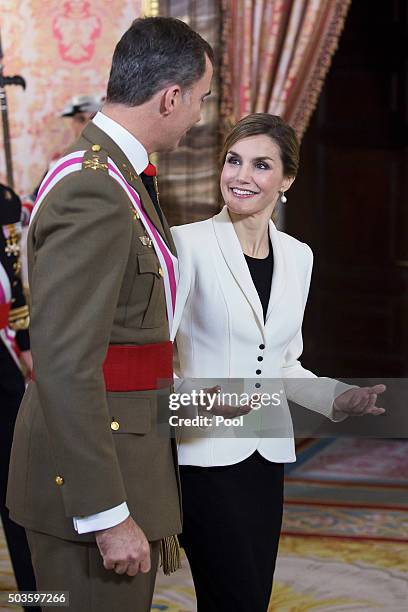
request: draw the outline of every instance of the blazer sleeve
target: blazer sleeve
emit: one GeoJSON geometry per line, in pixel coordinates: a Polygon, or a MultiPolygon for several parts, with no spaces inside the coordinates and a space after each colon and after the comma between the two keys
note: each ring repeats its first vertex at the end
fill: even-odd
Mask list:
{"type": "MultiPolygon", "coordinates": [[[[301,325],[298,331],[286,349],[282,371],[287,399],[321,414],[336,422],[344,420],[347,416],[334,417],[333,403],[336,398],[347,390],[355,387],[327,377],[318,377],[312,372],[303,367],[299,359],[303,351],[303,344],[301,325]]],[[[304,243],[304,258],[307,264],[305,279],[303,302],[303,310],[306,305],[310,286],[313,264],[313,254],[309,246],[304,243]]]]}
{"type": "Polygon", "coordinates": [[[123,503],[126,499],[125,489],[111,431],[102,366],[108,346],[122,281],[129,257],[132,231],[128,206],[120,187],[109,175],[99,171],[83,170],[64,179],[50,194],[40,210],[32,228],[34,257],[30,279],[32,314],[30,333],[36,384],[57,470],[64,480],[61,490],[66,516],[73,517],[95,514],[123,503]]]}

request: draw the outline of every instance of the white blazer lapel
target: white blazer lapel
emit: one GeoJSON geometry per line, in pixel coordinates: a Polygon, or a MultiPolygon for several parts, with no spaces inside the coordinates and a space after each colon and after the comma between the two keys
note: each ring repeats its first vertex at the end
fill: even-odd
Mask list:
{"type": "Polygon", "coordinates": [[[266,317],[265,326],[267,324],[274,307],[280,298],[285,288],[287,280],[287,275],[285,269],[285,262],[283,254],[283,249],[277,228],[275,226],[271,220],[269,223],[269,233],[272,245],[274,262],[272,280],[270,297],[266,317]]]}
{"type": "Polygon", "coordinates": [[[224,258],[232,274],[252,308],[259,325],[263,331],[264,323],[262,306],[257,292],[254,285],[238,238],[233,225],[229,216],[228,210],[225,205],[220,213],[213,217],[213,226],[217,241],[224,258]]]}

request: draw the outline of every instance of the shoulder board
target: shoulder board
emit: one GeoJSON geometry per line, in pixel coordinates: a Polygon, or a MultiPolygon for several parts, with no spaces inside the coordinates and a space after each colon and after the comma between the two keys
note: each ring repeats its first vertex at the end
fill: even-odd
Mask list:
{"type": "Polygon", "coordinates": [[[82,162],[82,169],[93,170],[99,170],[108,173],[108,156],[106,152],[101,149],[100,145],[94,144],[91,148],[84,152],[84,156],[82,162]]]}

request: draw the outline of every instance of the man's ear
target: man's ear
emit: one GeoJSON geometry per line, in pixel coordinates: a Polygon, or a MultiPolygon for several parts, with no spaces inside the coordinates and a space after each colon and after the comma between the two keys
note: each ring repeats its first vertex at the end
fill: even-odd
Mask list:
{"type": "Polygon", "coordinates": [[[167,116],[171,114],[177,107],[180,103],[182,99],[182,94],[181,89],[179,85],[172,85],[163,91],[160,102],[160,112],[163,116],[167,116]]]}

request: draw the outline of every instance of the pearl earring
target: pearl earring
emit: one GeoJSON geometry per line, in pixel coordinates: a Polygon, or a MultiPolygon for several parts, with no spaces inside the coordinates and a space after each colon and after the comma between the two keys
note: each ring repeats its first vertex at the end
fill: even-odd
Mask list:
{"type": "Polygon", "coordinates": [[[285,193],[286,192],[282,191],[279,193],[281,194],[280,199],[282,204],[285,204],[287,201],[287,196],[286,198],[285,193]]]}

